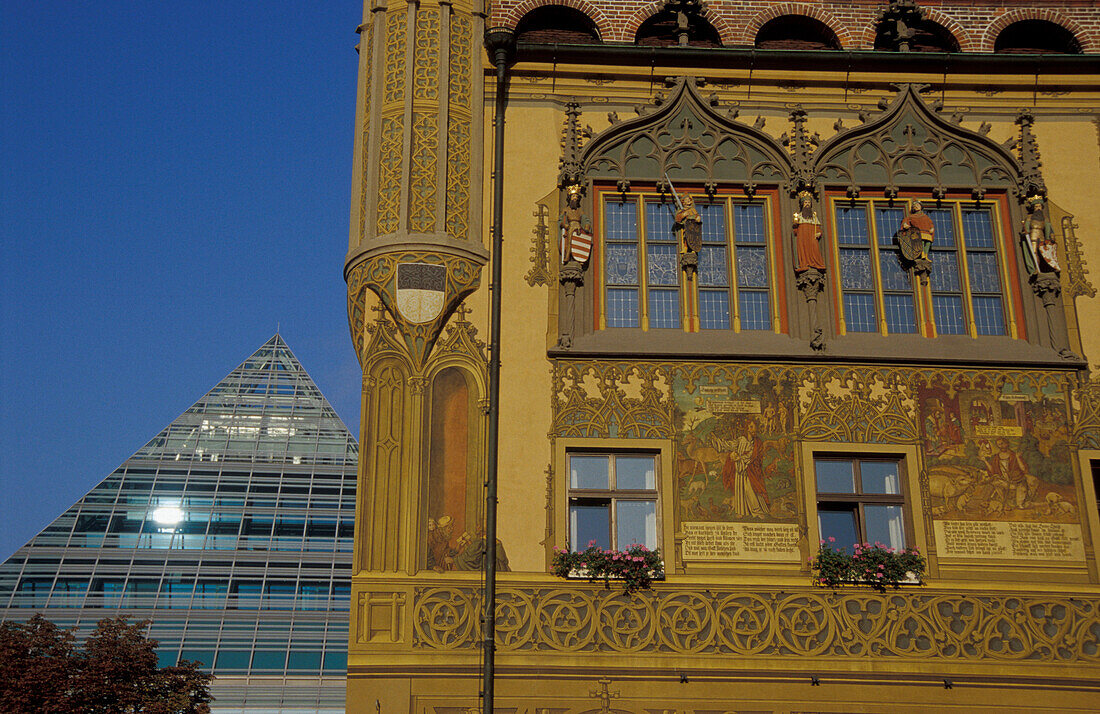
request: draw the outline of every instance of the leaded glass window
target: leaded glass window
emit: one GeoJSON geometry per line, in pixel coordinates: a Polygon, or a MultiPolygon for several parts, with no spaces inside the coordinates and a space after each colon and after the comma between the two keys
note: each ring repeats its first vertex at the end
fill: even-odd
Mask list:
{"type": "Polygon", "coordinates": [[[907,211],[907,200],[836,200],[833,205],[833,229],[840,309],[843,333],[878,332],[882,334],[973,335],[1005,335],[1005,306],[1000,264],[997,253],[998,231],[993,210],[995,204],[945,200],[927,204],[924,209],[936,230],[929,254],[931,265],[927,288],[921,291],[903,258],[895,238],[907,211]],[[930,328],[922,329],[922,322],[930,322],[930,328]]]}
{"type": "Polygon", "coordinates": [[[675,206],[671,197],[653,194],[606,194],[602,202],[603,248],[601,263],[603,290],[603,318],[605,327],[642,327],[646,329],[725,330],[772,330],[777,323],[772,286],[773,257],[769,239],[768,199],[749,200],[720,196],[710,199],[693,193],[702,221],[702,243],[695,277],[689,280],[680,266],[680,236],[673,229],[675,206]]]}

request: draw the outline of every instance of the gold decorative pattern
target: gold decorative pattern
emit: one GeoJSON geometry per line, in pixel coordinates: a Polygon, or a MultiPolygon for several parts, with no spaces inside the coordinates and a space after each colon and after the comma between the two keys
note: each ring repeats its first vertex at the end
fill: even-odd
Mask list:
{"type": "Polygon", "coordinates": [[[381,126],[381,137],[379,155],[379,183],[377,207],[377,235],[392,233],[398,229],[399,221],[400,185],[402,159],[401,154],[402,120],[401,116],[382,117],[381,126]]]}
{"type": "MultiPolygon", "coordinates": [[[[386,309],[393,318],[416,368],[422,367],[449,316],[462,299],[477,289],[480,284],[480,265],[472,260],[457,256],[421,251],[403,251],[376,255],[356,265],[348,276],[349,294],[351,285],[360,285],[368,287],[378,295],[386,309]],[[445,266],[444,306],[435,320],[424,323],[412,323],[404,319],[397,308],[396,286],[397,266],[401,263],[424,263],[445,266]]],[[[368,354],[372,354],[372,348],[368,348],[368,354]]]]}
{"type": "Polygon", "coordinates": [[[413,55],[413,98],[417,100],[439,100],[438,66],[439,22],[439,10],[432,8],[421,7],[416,11],[415,28],[415,45],[413,55]]]}
{"type": "Polygon", "coordinates": [[[361,553],[361,568],[368,570],[392,570],[398,568],[397,540],[385,535],[400,531],[400,503],[401,485],[404,474],[402,448],[409,435],[404,432],[406,421],[405,412],[408,401],[407,368],[402,360],[390,356],[376,361],[370,367],[368,382],[365,386],[368,406],[363,415],[365,423],[371,425],[371,431],[364,442],[368,444],[363,461],[364,477],[360,484],[362,497],[373,506],[364,513],[363,523],[356,523],[362,543],[368,544],[361,553]]]}
{"type": "Polygon", "coordinates": [[[398,104],[403,103],[405,94],[405,62],[407,31],[407,11],[391,10],[386,15],[386,60],[384,82],[384,104],[398,104]]]}
{"type": "Polygon", "coordinates": [[[435,219],[437,147],[438,143],[438,120],[435,113],[413,113],[410,189],[409,194],[409,230],[415,232],[429,232],[434,229],[435,219]]]}
{"type": "MultiPolygon", "coordinates": [[[[498,593],[497,645],[501,651],[623,654],[650,653],[795,658],[811,656],[885,660],[894,659],[994,663],[1009,662],[1100,663],[1100,601],[1096,597],[987,595],[963,595],[948,592],[894,593],[710,589],[701,593],[684,588],[658,587],[648,596],[625,597],[616,589],[577,585],[570,587],[502,587],[498,593]]],[[[458,650],[479,648],[479,591],[475,588],[454,586],[416,589],[412,608],[416,638],[413,647],[425,650],[458,650]]]]}
{"type": "Polygon", "coordinates": [[[554,416],[552,430],[553,435],[561,437],[604,438],[667,438],[673,435],[671,402],[669,397],[667,373],[669,365],[633,362],[575,362],[557,361],[554,366],[552,403],[554,416]],[[632,396],[623,388],[624,384],[637,395],[632,396]]]}
{"type": "Polygon", "coordinates": [[[1082,384],[1074,392],[1074,399],[1076,411],[1076,419],[1074,433],[1075,441],[1080,448],[1091,449],[1100,449],[1100,382],[1090,381],[1082,384]]]}
{"type": "Polygon", "coordinates": [[[364,64],[363,70],[364,84],[362,91],[362,111],[363,121],[361,132],[361,188],[358,235],[360,242],[366,238],[366,217],[368,209],[368,199],[369,169],[371,162],[367,160],[368,148],[370,144],[370,105],[373,76],[372,70],[374,14],[368,18],[361,35],[359,52],[364,64]]]}
{"type": "Polygon", "coordinates": [[[916,443],[919,438],[916,409],[912,394],[900,372],[839,369],[815,369],[805,375],[800,393],[801,421],[800,438],[805,440],[874,443],[916,443]]]}
{"type": "Polygon", "coordinates": [[[449,32],[449,55],[448,59],[449,93],[449,110],[462,109],[469,113],[471,109],[470,78],[471,68],[470,45],[472,30],[470,16],[456,10],[450,15],[449,32]]]}
{"type": "Polygon", "coordinates": [[[549,228],[550,208],[546,204],[538,203],[532,215],[536,218],[536,224],[532,231],[533,237],[530,249],[531,253],[530,260],[532,267],[524,276],[527,283],[533,287],[537,285],[548,286],[552,280],[548,269],[549,261],[549,228]]]}
{"type": "Polygon", "coordinates": [[[449,31],[448,79],[448,114],[445,229],[451,237],[462,240],[468,239],[470,201],[469,194],[471,139],[471,22],[469,16],[457,11],[450,16],[449,31]]]}

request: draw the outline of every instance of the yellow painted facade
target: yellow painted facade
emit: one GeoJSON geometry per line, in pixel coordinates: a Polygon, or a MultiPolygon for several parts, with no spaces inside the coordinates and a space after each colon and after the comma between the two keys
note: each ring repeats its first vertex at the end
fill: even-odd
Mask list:
{"type": "MultiPolygon", "coordinates": [[[[617,62],[595,50],[583,61],[556,63],[526,58],[522,46],[509,75],[505,137],[498,534],[508,569],[498,575],[496,705],[502,712],[745,712],[1094,711],[1100,706],[1100,531],[1093,471],[1100,462],[1100,307],[1087,270],[1100,260],[1100,72],[1085,65],[1039,77],[1021,71],[912,73],[864,59],[845,72],[824,61],[761,70],[730,61],[617,62]],[[598,150],[632,127],[644,130],[673,105],[701,126],[740,113],[720,130],[751,144],[758,131],[792,157],[793,108],[806,110],[806,135],[820,134],[809,152],[825,152],[894,115],[982,156],[1005,157],[1016,173],[973,186],[950,179],[937,205],[982,206],[993,214],[1006,337],[965,334],[842,334],[844,284],[835,218],[844,207],[889,199],[889,189],[871,175],[856,191],[819,166],[814,206],[825,218],[824,351],[811,350],[812,322],[792,268],[793,168],[746,193],[741,179],[717,178],[717,195],[767,203],[772,330],[698,330],[688,321],[689,288],[680,282],[680,328],[609,328],[601,201],[659,196],[658,176],[638,176],[625,192],[601,172],[598,150]],[[553,549],[570,545],[569,455],[595,452],[653,454],[657,468],[657,541],[667,578],[639,594],[549,575],[553,549]],[[925,582],[880,594],[865,586],[814,587],[809,566],[820,536],[815,458],[887,457],[899,463],[907,541],[928,557],[925,582]],[[784,438],[775,438],[770,516],[760,521],[788,526],[794,538],[757,557],[746,547],[714,557],[692,556],[695,521],[752,523],[705,509],[692,481],[717,489],[722,460],[696,448],[685,405],[692,401],[720,424],[764,423],[764,416],[721,416],[729,411],[779,407],[784,438]],[[1028,107],[1059,251],[1064,333],[1049,338],[1044,305],[1028,281],[1017,237],[1027,190],[1018,109],[1028,107]],[[584,211],[594,224],[595,247],[577,294],[574,340],[564,346],[559,217],[565,204],[561,164],[573,141],[583,156],[584,211]],[[1034,450],[1028,477],[991,487],[998,439],[1034,450]],[[568,101],[577,102],[582,136],[569,137],[568,101]],[[945,415],[964,420],[955,430],[930,426],[945,415]],[[1059,338],[1074,356],[1058,355],[1059,338]]],[[[482,47],[487,11],[479,2],[366,3],[360,46],[359,132],[347,268],[351,334],[363,367],[361,455],[348,665],[348,711],[457,713],[480,707],[478,525],[484,517],[490,203],[492,193],[494,73],[482,47]]],[[[897,196],[936,205],[936,185],[897,185],[897,196]]],[[[704,182],[678,163],[677,188],[704,197],[704,182]]]]}

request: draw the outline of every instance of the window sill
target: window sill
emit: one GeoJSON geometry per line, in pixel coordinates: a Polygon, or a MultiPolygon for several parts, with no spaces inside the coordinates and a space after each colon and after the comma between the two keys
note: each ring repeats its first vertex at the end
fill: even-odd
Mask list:
{"type": "MultiPolygon", "coordinates": [[[[592,581],[599,580],[620,581],[624,580],[623,576],[611,575],[592,575],[588,569],[572,569],[565,578],[568,580],[587,580],[592,581]]],[[[662,561],[662,571],[658,574],[652,570],[648,571],[652,581],[664,581],[666,577],[664,570],[662,561]]]]}

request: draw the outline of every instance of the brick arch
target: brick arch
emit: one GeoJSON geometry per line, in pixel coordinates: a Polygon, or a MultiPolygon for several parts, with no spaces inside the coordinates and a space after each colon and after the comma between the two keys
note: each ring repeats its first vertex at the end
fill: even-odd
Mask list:
{"type": "Polygon", "coordinates": [[[840,23],[831,15],[818,7],[798,2],[783,2],[758,13],[745,25],[742,34],[738,40],[740,44],[754,45],[756,37],[763,25],[772,20],[785,15],[799,15],[806,16],[821,22],[831,29],[836,35],[842,49],[847,49],[851,47],[854,39],[849,29],[840,23]]]}
{"type": "Polygon", "coordinates": [[[1073,34],[1079,43],[1083,52],[1094,52],[1098,50],[1097,43],[1091,33],[1087,33],[1080,24],[1067,15],[1049,8],[1020,8],[1005,13],[999,16],[989,25],[981,39],[979,48],[981,52],[993,53],[996,38],[1008,26],[1016,22],[1026,20],[1044,20],[1061,26],[1073,34]]]}
{"type": "Polygon", "coordinates": [[[567,7],[579,11],[595,23],[600,39],[605,42],[614,39],[614,31],[612,23],[597,5],[587,0],[524,0],[524,2],[512,7],[501,19],[500,25],[514,30],[525,15],[533,10],[541,7],[553,5],[567,7]]]}
{"type": "MultiPolygon", "coordinates": [[[[937,9],[922,6],[925,20],[935,23],[941,26],[954,36],[960,47],[960,51],[978,51],[980,41],[955,20],[937,9]]],[[[877,33],[877,21],[872,21],[864,30],[861,40],[861,48],[869,50],[873,49],[877,33]]]]}
{"type": "MultiPolygon", "coordinates": [[[[639,28],[644,22],[663,9],[663,2],[653,2],[634,12],[624,24],[619,40],[627,42],[633,42],[639,28]]],[[[734,43],[736,36],[734,29],[724,17],[708,7],[701,12],[701,17],[713,26],[718,33],[723,45],[728,46],[734,43]]]]}

